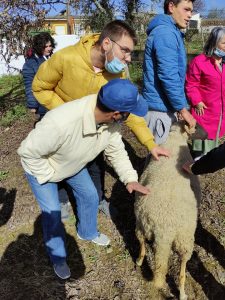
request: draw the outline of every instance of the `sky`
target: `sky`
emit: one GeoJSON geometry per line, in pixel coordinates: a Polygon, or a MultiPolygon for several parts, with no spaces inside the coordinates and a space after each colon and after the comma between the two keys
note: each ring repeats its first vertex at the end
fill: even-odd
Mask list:
{"type": "Polygon", "coordinates": [[[220,8],[225,8],[225,0],[205,0],[206,6],[206,8],[207,10],[215,8],[222,9],[220,8]]]}

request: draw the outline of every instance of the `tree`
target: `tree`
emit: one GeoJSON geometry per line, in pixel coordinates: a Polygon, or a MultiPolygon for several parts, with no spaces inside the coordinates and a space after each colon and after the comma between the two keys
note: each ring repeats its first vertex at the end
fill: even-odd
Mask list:
{"type": "Polygon", "coordinates": [[[106,24],[114,19],[115,9],[116,5],[114,5],[114,2],[110,0],[83,0],[78,2],[73,1],[73,3],[71,0],[71,6],[78,10],[81,13],[85,20],[83,24],[85,28],[87,25],[91,27],[92,30],[99,33],[106,24]]]}
{"type": "Polygon", "coordinates": [[[104,25],[115,18],[115,14],[116,15],[123,19],[135,29],[136,24],[135,19],[137,14],[140,12],[142,13],[148,11],[151,6],[152,11],[155,6],[164,0],[152,0],[147,6],[146,1],[142,0],[116,0],[118,1],[112,0],[84,0],[80,1],[77,8],[87,20],[85,25],[90,25],[93,31],[101,31],[104,25]]]}
{"type": "Polygon", "coordinates": [[[207,18],[216,19],[224,19],[225,17],[225,11],[224,7],[223,9],[214,8],[216,9],[211,9],[208,14],[207,18]]]}
{"type": "Polygon", "coordinates": [[[43,22],[47,13],[52,6],[61,3],[67,4],[65,1],[57,0],[10,0],[12,1],[5,0],[1,0],[0,3],[0,53],[8,64],[13,55],[17,56],[23,53],[24,47],[30,40],[29,31],[33,30],[37,30],[43,28],[43,22]]]}
{"type": "Polygon", "coordinates": [[[120,8],[125,18],[125,21],[129,24],[135,29],[138,29],[136,28],[137,22],[137,16],[141,14],[144,18],[150,14],[152,14],[157,6],[162,4],[163,0],[152,0],[147,2],[143,0],[122,0],[120,8]]]}
{"type": "Polygon", "coordinates": [[[195,0],[193,7],[194,5],[194,11],[199,12],[200,12],[204,11],[205,7],[205,0],[195,0]]]}

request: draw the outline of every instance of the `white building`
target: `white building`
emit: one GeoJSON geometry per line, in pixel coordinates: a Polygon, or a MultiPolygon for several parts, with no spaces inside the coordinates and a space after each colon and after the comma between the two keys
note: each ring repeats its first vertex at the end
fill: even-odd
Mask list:
{"type": "Polygon", "coordinates": [[[199,32],[201,28],[201,18],[199,13],[194,13],[191,18],[190,22],[189,23],[189,29],[198,29],[199,32]]]}

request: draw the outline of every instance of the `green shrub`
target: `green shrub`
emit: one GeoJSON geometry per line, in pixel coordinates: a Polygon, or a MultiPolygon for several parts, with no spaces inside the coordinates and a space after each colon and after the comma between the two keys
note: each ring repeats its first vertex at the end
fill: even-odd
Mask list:
{"type": "Polygon", "coordinates": [[[26,118],[27,114],[27,112],[26,107],[22,104],[20,104],[15,106],[6,112],[3,116],[0,121],[0,125],[6,127],[7,127],[13,124],[16,120],[21,119],[22,119],[26,118]]]}
{"type": "Polygon", "coordinates": [[[143,69],[142,64],[144,63],[137,61],[136,62],[132,62],[129,66],[129,71],[132,82],[138,85],[140,89],[142,87],[142,83],[143,69]]]}

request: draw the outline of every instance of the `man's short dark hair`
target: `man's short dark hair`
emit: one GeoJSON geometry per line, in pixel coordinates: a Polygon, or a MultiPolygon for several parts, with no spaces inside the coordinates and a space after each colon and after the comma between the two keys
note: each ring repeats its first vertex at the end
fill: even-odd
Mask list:
{"type": "Polygon", "coordinates": [[[116,111],[114,110],[113,110],[107,107],[100,101],[99,97],[97,97],[97,101],[96,105],[99,110],[105,113],[112,112],[116,111]]]}
{"type": "MultiPolygon", "coordinates": [[[[167,14],[168,14],[168,11],[169,3],[171,3],[171,2],[176,6],[181,2],[184,0],[165,0],[164,3],[164,13],[167,14]]],[[[187,0],[188,2],[192,2],[192,3],[196,0],[187,0]]]]}
{"type": "Polygon", "coordinates": [[[114,20],[106,25],[103,29],[101,33],[98,42],[96,43],[100,46],[103,41],[107,37],[115,41],[117,41],[123,36],[129,36],[133,41],[135,46],[137,43],[137,37],[135,32],[128,24],[123,21],[119,20],[114,20]]]}

